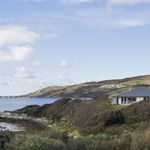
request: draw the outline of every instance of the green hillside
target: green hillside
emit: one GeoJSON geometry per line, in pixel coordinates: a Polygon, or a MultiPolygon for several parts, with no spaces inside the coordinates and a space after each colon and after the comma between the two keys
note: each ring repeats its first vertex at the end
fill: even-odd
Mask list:
{"type": "Polygon", "coordinates": [[[147,76],[140,76],[129,78],[114,80],[108,80],[97,82],[91,82],[85,83],[69,86],[51,86],[26,95],[24,96],[33,97],[56,97],[61,98],[65,97],[70,98],[79,98],[83,97],[88,98],[93,98],[97,97],[108,94],[107,95],[111,96],[120,92],[129,90],[130,86],[131,88],[144,87],[150,87],[150,75],[145,75],[147,76]]]}
{"type": "MultiPolygon", "coordinates": [[[[56,131],[52,134],[51,132],[41,133],[37,133],[34,137],[36,140],[35,147],[39,139],[50,138],[47,142],[42,145],[44,146],[54,138],[64,143],[65,150],[112,150],[137,150],[150,149],[150,100],[144,101],[128,106],[112,106],[108,94],[91,100],[87,100],[83,101],[78,99],[74,100],[69,99],[65,98],[57,101],[51,104],[47,104],[40,107],[36,106],[28,106],[14,112],[21,113],[25,113],[31,116],[43,118],[47,122],[45,123],[49,125],[56,131]],[[59,132],[59,138],[57,136],[59,132]]],[[[11,146],[16,142],[18,142],[17,146],[22,141],[15,138],[11,144],[11,146]]],[[[30,143],[31,133],[25,137],[28,142],[26,145],[30,143]]],[[[58,146],[56,142],[54,146],[58,146]]]]}
{"type": "MultiPolygon", "coordinates": [[[[109,135],[110,130],[112,130],[110,134],[119,134],[129,126],[126,124],[126,120],[131,116],[133,110],[136,109],[136,114],[139,118],[138,123],[143,122],[149,122],[150,120],[150,101],[143,101],[139,103],[133,105],[127,106],[115,106],[111,105],[111,99],[109,99],[107,95],[90,100],[86,100],[84,101],[76,99],[76,100],[67,99],[65,98],[57,101],[51,104],[47,104],[40,107],[34,106],[33,107],[29,106],[19,110],[16,110],[17,113],[25,113],[31,116],[40,117],[46,117],[49,121],[50,124],[55,126],[56,125],[65,130],[65,129],[71,132],[73,132],[72,127],[70,131],[70,128],[67,126],[73,127],[78,130],[79,134],[83,135],[103,133],[108,133],[109,135]],[[113,132],[113,128],[115,129],[113,132]]],[[[133,130],[137,128],[136,127],[134,128],[133,126],[133,130]]]]}
{"type": "Polygon", "coordinates": [[[150,150],[150,100],[143,101],[127,106],[111,105],[111,96],[118,93],[122,91],[129,90],[129,87],[135,88],[138,87],[150,87],[150,76],[141,76],[137,77],[123,79],[119,80],[110,80],[98,82],[94,82],[81,84],[72,86],[62,87],[49,87],[30,94],[27,96],[34,97],[66,97],[56,101],[51,104],[46,104],[42,106],[32,105],[15,111],[15,113],[21,114],[24,113],[30,116],[41,118],[43,122],[46,126],[50,126],[50,129],[42,130],[44,129],[34,132],[29,132],[28,130],[22,133],[18,133],[14,135],[7,135],[11,133],[0,133],[0,135],[4,141],[0,142],[4,148],[4,150],[35,150],[47,150],[51,149],[56,150],[62,149],[63,150],[150,150]],[[73,99],[67,97],[93,97],[93,98],[89,100],[73,99]],[[75,92],[69,93],[70,90],[75,92]]]}
{"type": "MultiPolygon", "coordinates": [[[[66,97],[51,104],[47,104],[40,107],[35,106],[31,107],[27,107],[16,111],[19,113],[25,113],[32,116],[41,117],[46,117],[52,125],[62,129],[63,130],[67,130],[71,132],[77,131],[79,135],[97,134],[102,132],[106,133],[111,131],[112,133],[114,127],[114,134],[120,134],[124,130],[126,130],[127,126],[126,121],[132,112],[134,106],[137,110],[137,115],[141,118],[139,122],[150,122],[150,101],[145,101],[129,106],[115,106],[111,105],[111,100],[112,95],[125,91],[129,90],[129,88],[146,87],[150,87],[150,76],[149,75],[145,76],[141,76],[129,78],[114,80],[109,80],[98,82],[93,82],[76,85],[72,86],[60,87],[48,87],[28,95],[35,97],[66,97]],[[77,98],[75,100],[69,99],[73,97],[92,97],[92,100],[81,100],[77,98]],[[71,93],[68,91],[75,91],[71,93]],[[67,127],[70,126],[70,128],[67,127]],[[61,88],[61,93],[60,91],[61,88]]],[[[133,130],[136,128],[132,128],[128,130],[133,130]]]]}

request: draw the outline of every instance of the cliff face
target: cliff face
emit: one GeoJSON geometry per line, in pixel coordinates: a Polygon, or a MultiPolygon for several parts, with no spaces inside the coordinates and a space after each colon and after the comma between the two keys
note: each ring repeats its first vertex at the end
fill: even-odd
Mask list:
{"type": "Polygon", "coordinates": [[[114,80],[108,80],[97,82],[90,82],[76,85],[68,86],[51,86],[26,95],[24,96],[29,97],[60,97],[60,98],[64,97],[81,98],[81,97],[88,98],[93,98],[105,95],[107,94],[107,95],[111,96],[115,94],[117,94],[124,91],[128,91],[130,87],[131,88],[146,87],[150,87],[150,75],[146,75],[144,76],[140,76],[122,79],[114,80]]]}

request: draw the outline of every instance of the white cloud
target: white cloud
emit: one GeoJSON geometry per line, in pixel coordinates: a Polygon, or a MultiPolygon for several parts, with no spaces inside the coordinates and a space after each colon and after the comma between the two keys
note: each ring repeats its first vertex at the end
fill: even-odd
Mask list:
{"type": "Polygon", "coordinates": [[[141,3],[150,3],[150,0],[107,0],[108,6],[117,5],[133,5],[141,3]]]}
{"type": "Polygon", "coordinates": [[[143,26],[147,23],[145,23],[140,21],[134,20],[122,20],[116,23],[120,26],[127,27],[143,26]]]}
{"type": "Polygon", "coordinates": [[[33,49],[29,46],[11,46],[13,47],[9,47],[8,50],[0,50],[0,62],[4,62],[15,61],[24,61],[30,59],[33,54],[34,50],[35,49],[33,49]]]}
{"type": "Polygon", "coordinates": [[[29,44],[33,43],[37,40],[39,39],[39,35],[36,33],[32,31],[31,31],[25,27],[19,26],[3,26],[1,27],[0,28],[0,46],[8,46],[25,44],[29,44]]]}
{"type": "Polygon", "coordinates": [[[16,68],[12,73],[13,77],[17,78],[21,78],[19,79],[24,78],[34,78],[34,76],[23,66],[20,68],[16,68]]]}
{"type": "Polygon", "coordinates": [[[60,62],[59,66],[62,68],[69,68],[73,66],[65,59],[64,59],[60,62]]]}
{"type": "Polygon", "coordinates": [[[62,81],[64,81],[68,80],[66,77],[60,74],[58,74],[58,79],[62,81]]]}
{"type": "Polygon", "coordinates": [[[91,3],[95,1],[96,0],[60,0],[60,2],[71,3],[72,4],[76,4],[87,3],[91,3]]]}
{"type": "Polygon", "coordinates": [[[149,11],[133,11],[135,12],[126,11],[125,9],[121,10],[119,9],[113,10],[109,12],[106,10],[102,10],[95,8],[91,8],[93,9],[85,10],[80,10],[76,12],[76,16],[78,17],[78,21],[84,25],[84,26],[88,27],[106,29],[120,28],[118,29],[125,27],[138,27],[142,26],[149,25],[150,21],[149,17],[150,13],[149,11]]]}
{"type": "Polygon", "coordinates": [[[33,66],[36,67],[42,67],[42,66],[41,62],[34,60],[32,63],[33,66]]]}

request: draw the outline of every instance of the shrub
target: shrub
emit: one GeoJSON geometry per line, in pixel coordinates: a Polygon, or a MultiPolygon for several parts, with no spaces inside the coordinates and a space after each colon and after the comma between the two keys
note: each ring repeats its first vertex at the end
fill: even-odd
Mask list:
{"type": "Polygon", "coordinates": [[[42,137],[48,137],[49,139],[53,139],[62,141],[63,143],[67,143],[69,139],[68,132],[63,131],[65,132],[60,132],[53,130],[46,130],[40,133],[41,138],[42,137]]]}
{"type": "Polygon", "coordinates": [[[143,132],[149,129],[150,129],[150,122],[140,122],[138,127],[138,131],[141,132],[143,132]]]}
{"type": "Polygon", "coordinates": [[[116,124],[121,124],[125,122],[125,119],[121,111],[120,110],[116,110],[114,111],[108,111],[105,115],[105,127],[106,127],[116,124]]]}
{"type": "Polygon", "coordinates": [[[87,150],[86,146],[86,142],[80,139],[70,139],[68,142],[67,146],[67,150],[87,150]]]}
{"type": "Polygon", "coordinates": [[[13,134],[6,132],[0,132],[0,150],[4,150],[5,149],[5,145],[7,142],[11,142],[9,141],[15,136],[13,134]]]}
{"type": "Polygon", "coordinates": [[[132,111],[129,117],[128,118],[127,117],[125,121],[128,126],[128,129],[132,131],[136,129],[137,128],[139,124],[141,119],[140,118],[140,117],[137,113],[137,109],[138,108],[134,107],[133,106],[132,111]]]}
{"type": "Polygon", "coordinates": [[[47,137],[42,137],[39,135],[16,135],[16,137],[10,142],[12,143],[7,144],[6,149],[9,150],[66,150],[66,147],[64,143],[59,140],[51,139],[47,137]]]}
{"type": "Polygon", "coordinates": [[[106,134],[112,135],[116,135],[120,133],[122,129],[122,125],[113,125],[108,127],[107,127],[105,131],[106,134]]]}
{"type": "Polygon", "coordinates": [[[150,129],[148,130],[144,131],[146,132],[141,132],[135,133],[133,134],[132,139],[131,150],[150,150],[150,129]]]}
{"type": "Polygon", "coordinates": [[[123,136],[118,139],[110,139],[99,137],[92,138],[86,137],[81,138],[83,139],[74,139],[73,141],[73,139],[69,141],[68,146],[68,150],[130,150],[131,137],[129,134],[124,134],[123,136]]]}
{"type": "Polygon", "coordinates": [[[58,114],[53,114],[50,120],[51,120],[52,123],[57,122],[59,122],[61,118],[62,117],[58,114]]]}

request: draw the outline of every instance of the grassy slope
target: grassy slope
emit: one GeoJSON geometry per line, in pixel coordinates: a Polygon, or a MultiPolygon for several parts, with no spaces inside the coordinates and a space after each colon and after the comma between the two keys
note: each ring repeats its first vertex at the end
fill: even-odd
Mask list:
{"type": "Polygon", "coordinates": [[[75,97],[75,98],[82,97],[90,97],[92,98],[97,97],[108,94],[109,95],[111,96],[120,92],[129,90],[130,87],[134,88],[141,87],[150,87],[150,76],[148,75],[144,76],[141,76],[129,78],[114,80],[109,80],[97,82],[92,82],[80,84],[69,86],[51,86],[26,95],[24,96],[35,97],[75,97]]]}
{"type": "Polygon", "coordinates": [[[46,117],[52,121],[50,122],[59,122],[59,125],[65,128],[71,124],[73,127],[75,126],[81,134],[95,134],[100,132],[105,131],[111,134],[113,129],[116,132],[120,132],[123,130],[126,118],[128,118],[132,111],[133,106],[137,107],[139,116],[141,115],[144,119],[141,121],[149,121],[150,116],[147,114],[150,114],[149,110],[150,106],[149,107],[149,102],[142,102],[125,108],[121,106],[110,106],[111,100],[110,96],[129,89],[129,87],[135,88],[140,87],[150,87],[150,75],[145,76],[140,76],[131,78],[127,78],[119,80],[106,80],[106,81],[86,83],[72,86],[60,87],[49,87],[39,91],[31,94],[31,95],[44,97],[45,96],[49,97],[53,96],[62,97],[64,96],[69,97],[98,97],[93,100],[87,101],[79,101],[81,100],[69,101],[68,99],[64,99],[56,102],[51,105],[48,105],[41,107],[32,113],[32,115],[36,115],[40,117],[42,116],[46,117]]]}
{"type": "MultiPolygon", "coordinates": [[[[22,113],[20,112],[25,112],[31,115],[39,117],[45,117],[49,120],[49,124],[50,124],[60,130],[66,130],[70,132],[70,134],[74,133],[75,135],[79,133],[83,135],[93,134],[97,134],[102,132],[111,135],[120,134],[125,130],[131,129],[127,127],[129,126],[126,122],[127,118],[131,116],[133,108],[134,108],[138,109],[135,115],[140,117],[140,121],[139,119],[138,122],[134,121],[134,117],[133,120],[133,125],[138,124],[141,122],[149,122],[150,120],[150,101],[143,101],[139,103],[130,106],[124,107],[116,107],[112,106],[111,107],[110,100],[107,95],[103,96],[95,99],[86,101],[76,100],[65,99],[59,100],[53,103],[54,104],[44,105],[33,109],[32,107],[27,107],[23,109],[16,111],[17,112],[22,113]]],[[[133,126],[133,131],[137,126],[133,126]]]]}
{"type": "MultiPolygon", "coordinates": [[[[71,135],[76,135],[79,133],[85,135],[103,133],[112,135],[119,134],[126,130],[135,130],[140,122],[150,122],[150,101],[144,101],[127,107],[121,106],[111,106],[111,99],[110,97],[112,93],[114,93],[125,90],[128,86],[128,89],[132,84],[132,87],[143,86],[149,86],[150,82],[150,76],[142,76],[138,77],[130,78],[119,80],[115,80],[105,81],[97,83],[95,82],[91,83],[81,84],[84,86],[79,85],[67,87],[56,87],[53,90],[60,91],[57,89],[62,88],[60,89],[66,88],[64,89],[70,88],[70,90],[82,89],[90,89],[89,84],[95,87],[95,91],[103,88],[103,93],[100,97],[95,98],[91,100],[83,101],[77,99],[72,101],[71,99],[67,98],[62,99],[55,102],[51,104],[47,104],[40,107],[38,106],[32,106],[34,107],[29,106],[22,109],[15,111],[21,113],[26,113],[29,115],[39,117],[46,117],[49,123],[59,130],[65,130],[69,131],[71,135]],[[132,111],[134,107],[138,110],[135,115],[132,119],[132,111]],[[131,115],[131,121],[133,125],[130,126],[126,121],[131,115]],[[141,119],[138,122],[134,120],[137,116],[141,119]],[[109,95],[103,94],[105,93],[109,95]],[[101,87],[98,86],[101,85],[101,87]],[[115,89],[114,87],[115,84],[115,89]]],[[[37,93],[44,92],[48,92],[50,88],[47,88],[37,93]]]]}
{"type": "MultiPolygon", "coordinates": [[[[129,79],[106,81],[95,83],[95,82],[83,84],[84,86],[79,85],[68,87],[59,87],[55,87],[54,92],[52,87],[51,91],[53,91],[54,96],[56,91],[58,94],[60,89],[61,88],[61,91],[68,88],[74,90],[79,89],[83,91],[89,89],[90,91],[89,84],[93,88],[95,85],[95,91],[98,91],[102,89],[105,94],[103,94],[99,97],[86,101],[77,100],[73,100],[65,98],[57,101],[51,104],[47,104],[40,107],[38,106],[29,106],[22,109],[15,111],[21,113],[26,113],[29,115],[40,117],[45,117],[54,128],[60,131],[68,131],[70,136],[88,135],[76,138],[67,137],[66,132],[60,133],[51,133],[46,131],[44,134],[38,132],[34,135],[26,135],[22,138],[16,136],[11,142],[8,146],[11,150],[16,149],[21,145],[23,145],[24,150],[29,150],[29,145],[32,149],[35,148],[37,149],[37,145],[42,145],[42,147],[38,150],[42,150],[44,146],[48,145],[48,149],[53,143],[54,149],[63,149],[61,148],[63,146],[65,150],[85,150],[89,149],[95,150],[102,149],[109,150],[107,149],[117,150],[137,150],[150,149],[150,108],[150,100],[140,102],[126,107],[122,106],[111,106],[111,102],[110,95],[124,90],[129,88],[130,86],[134,87],[141,86],[149,86],[150,82],[150,76],[141,76],[143,77],[127,78],[129,79]],[[31,138],[34,141],[31,145],[31,138]],[[56,141],[51,140],[55,139],[56,141]]],[[[40,91],[38,91],[39,96],[46,91],[49,97],[49,87],[40,91]]],[[[37,97],[37,93],[32,93],[36,95],[37,97]]],[[[21,148],[17,150],[22,150],[21,148]]]]}

